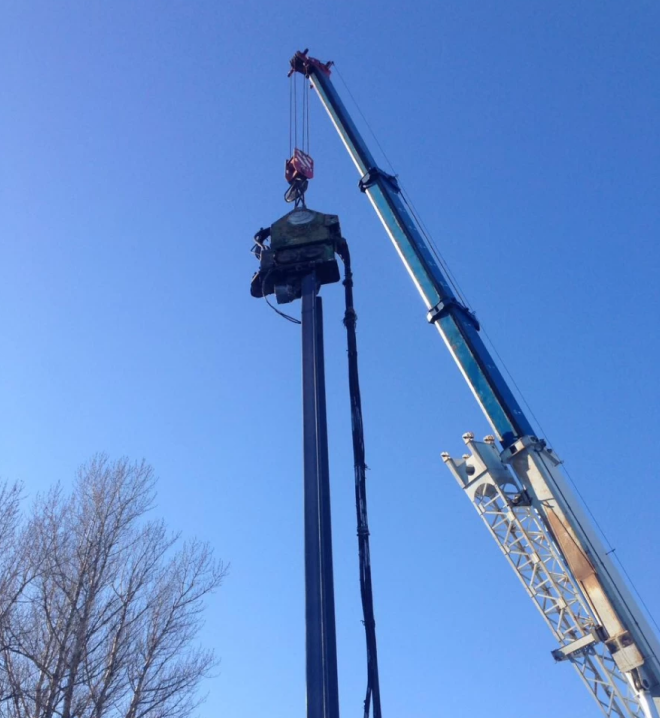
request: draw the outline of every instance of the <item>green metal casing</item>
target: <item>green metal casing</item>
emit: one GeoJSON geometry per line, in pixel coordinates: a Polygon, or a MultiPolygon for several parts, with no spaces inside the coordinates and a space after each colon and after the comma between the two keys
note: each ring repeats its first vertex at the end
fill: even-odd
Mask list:
{"type": "Polygon", "coordinates": [[[296,208],[275,222],[270,229],[270,245],[261,252],[259,270],[252,281],[251,294],[260,297],[273,293],[277,295],[279,303],[288,301],[300,297],[300,281],[304,275],[314,272],[319,284],[326,284],[339,281],[339,271],[335,254],[339,243],[342,239],[338,216],[319,212],[305,208],[296,208]]]}

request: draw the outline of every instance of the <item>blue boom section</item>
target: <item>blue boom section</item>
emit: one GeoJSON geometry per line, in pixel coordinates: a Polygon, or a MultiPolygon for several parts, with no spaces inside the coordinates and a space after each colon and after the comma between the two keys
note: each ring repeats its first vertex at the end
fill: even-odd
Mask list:
{"type": "Polygon", "coordinates": [[[429,321],[435,323],[504,447],[508,446],[521,436],[534,434],[531,426],[480,337],[478,324],[473,316],[457,299],[402,199],[396,180],[378,168],[374,158],[349,115],[330,79],[329,66],[298,52],[291,61],[292,71],[300,72],[311,80],[343,141],[362,176],[360,188],[367,193],[429,309],[429,321]]]}

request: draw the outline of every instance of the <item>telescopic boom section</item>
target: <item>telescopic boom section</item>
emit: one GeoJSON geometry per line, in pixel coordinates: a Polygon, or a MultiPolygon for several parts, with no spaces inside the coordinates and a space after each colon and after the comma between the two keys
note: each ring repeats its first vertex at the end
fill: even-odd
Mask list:
{"type": "Polygon", "coordinates": [[[291,59],[291,72],[300,72],[311,81],[360,174],[359,188],[368,196],[428,308],[428,322],[435,324],[499,439],[503,450],[496,450],[492,436],[480,444],[470,433],[464,437],[471,453],[457,460],[444,453],[443,459],[472,501],[552,630],[560,646],[553,651],[554,659],[573,663],[606,716],[660,718],[660,643],[574,495],[560,468],[561,461],[543,440],[538,439],[479,335],[479,325],[472,313],[458,300],[406,206],[395,177],[380,170],[330,80],[330,64],[310,58],[304,50],[291,59]]]}
{"type": "Polygon", "coordinates": [[[299,51],[291,61],[292,71],[300,72],[310,79],[356,166],[362,177],[359,184],[360,188],[369,198],[429,310],[428,321],[435,324],[464,375],[469,385],[502,443],[507,446],[522,436],[534,434],[532,428],[483,343],[475,317],[460,303],[403,202],[396,178],[379,169],[371,153],[345,108],[330,79],[330,63],[325,65],[299,51]]]}

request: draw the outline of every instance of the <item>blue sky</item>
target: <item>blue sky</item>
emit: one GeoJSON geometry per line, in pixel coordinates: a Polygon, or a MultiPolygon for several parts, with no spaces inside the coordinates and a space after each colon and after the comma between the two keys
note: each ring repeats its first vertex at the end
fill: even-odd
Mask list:
{"type": "MultiPolygon", "coordinates": [[[[660,614],[653,456],[658,424],[659,209],[660,11],[655,3],[487,1],[306,3],[227,2],[5,2],[0,16],[0,192],[0,477],[23,480],[31,495],[57,480],[69,482],[76,467],[97,450],[149,460],[160,475],[158,511],[174,529],[209,540],[233,569],[223,588],[209,603],[204,642],[216,648],[222,664],[199,716],[287,717],[304,713],[304,658],[299,330],[249,296],[253,232],[285,214],[283,164],[288,148],[288,59],[305,46],[322,60],[334,60],[510,371],[655,615],[660,614]]],[[[440,452],[462,453],[461,433],[488,434],[486,422],[425,314],[421,301],[367,201],[358,193],[356,172],[316,98],[311,97],[312,149],[317,171],[307,201],[315,209],[339,214],[354,257],[368,465],[372,555],[384,715],[596,716],[596,707],[569,666],[552,663],[552,637],[441,461],[440,452]]],[[[327,287],[324,294],[342,713],[359,714],[365,682],[354,520],[350,434],[340,288],[327,287]]]]}

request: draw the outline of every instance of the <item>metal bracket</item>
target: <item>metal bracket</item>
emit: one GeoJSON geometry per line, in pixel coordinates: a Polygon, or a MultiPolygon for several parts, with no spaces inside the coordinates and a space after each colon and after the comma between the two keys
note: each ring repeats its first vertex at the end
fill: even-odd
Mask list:
{"type": "Polygon", "coordinates": [[[501,456],[503,462],[509,464],[511,463],[513,456],[525,451],[534,451],[543,455],[552,465],[557,466],[563,463],[562,459],[552,449],[547,446],[547,442],[534,436],[524,436],[502,451],[501,456]]]}
{"type": "Polygon", "coordinates": [[[593,631],[588,634],[576,640],[571,643],[551,652],[554,659],[559,662],[570,659],[589,651],[594,644],[600,642],[600,638],[597,631],[593,631]]]}
{"type": "Polygon", "coordinates": [[[329,76],[331,73],[330,68],[335,62],[331,61],[323,63],[317,59],[308,56],[309,49],[302,51],[297,51],[291,61],[291,68],[288,74],[289,78],[294,72],[298,72],[309,78],[313,68],[329,76]]]}
{"type": "Polygon", "coordinates": [[[368,189],[377,183],[379,179],[385,180],[390,185],[391,189],[397,193],[401,191],[396,177],[385,172],[377,167],[371,167],[359,181],[358,185],[361,192],[365,193],[368,189]]]}
{"type": "Polygon", "coordinates": [[[465,317],[478,332],[480,329],[480,325],[474,313],[456,299],[452,297],[442,300],[429,311],[427,315],[428,322],[432,324],[436,322],[455,308],[461,311],[465,317]]]}
{"type": "Polygon", "coordinates": [[[527,507],[532,506],[532,502],[530,497],[526,490],[523,490],[507,498],[508,498],[508,505],[511,507],[527,507]]]}

